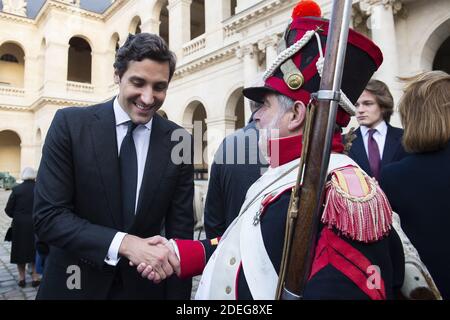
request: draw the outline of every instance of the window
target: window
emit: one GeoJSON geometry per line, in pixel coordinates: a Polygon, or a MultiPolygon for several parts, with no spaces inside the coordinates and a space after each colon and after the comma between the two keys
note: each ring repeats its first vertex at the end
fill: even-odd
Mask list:
{"type": "Polygon", "coordinates": [[[13,55],[11,54],[5,54],[1,56],[0,59],[2,61],[10,62],[15,63],[19,63],[18,59],[13,55]]]}

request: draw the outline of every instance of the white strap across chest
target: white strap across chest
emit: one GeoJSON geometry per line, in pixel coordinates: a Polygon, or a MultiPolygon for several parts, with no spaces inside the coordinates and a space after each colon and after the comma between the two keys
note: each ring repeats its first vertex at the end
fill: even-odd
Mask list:
{"type": "MultiPolygon", "coordinates": [[[[266,251],[259,222],[255,227],[252,220],[260,207],[262,201],[268,194],[280,192],[294,185],[297,177],[299,158],[282,166],[269,170],[251,186],[247,193],[246,199],[237,218],[231,224],[223,235],[219,244],[204,270],[195,299],[229,299],[233,296],[222,294],[221,283],[234,283],[237,275],[224,272],[227,254],[233,251],[237,254],[234,256],[242,262],[244,273],[253,299],[274,299],[278,278],[277,274],[266,251]],[[239,249],[235,250],[237,245],[239,249]]],[[[349,165],[358,165],[346,155],[332,154],[330,158],[329,172],[337,168],[349,165]]]]}
{"type": "MultiPolygon", "coordinates": [[[[243,268],[248,285],[253,298],[259,300],[274,299],[278,280],[278,275],[273,265],[265,248],[260,223],[255,226],[253,223],[254,212],[249,214],[244,214],[240,233],[241,237],[240,245],[243,268]]],[[[347,156],[338,154],[331,154],[328,173],[340,167],[357,164],[347,156]]],[[[294,170],[289,176],[290,187],[295,184],[297,176],[297,170],[294,170]]],[[[287,188],[280,188],[280,193],[287,188]]],[[[270,192],[265,193],[265,195],[269,194],[270,192]]]]}

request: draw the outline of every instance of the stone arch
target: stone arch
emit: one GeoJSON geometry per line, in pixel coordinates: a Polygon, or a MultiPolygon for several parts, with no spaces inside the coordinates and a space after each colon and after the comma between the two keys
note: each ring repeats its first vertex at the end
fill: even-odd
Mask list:
{"type": "Polygon", "coordinates": [[[114,32],[111,37],[109,46],[110,50],[117,52],[120,46],[120,34],[119,36],[118,32],[114,32]]]}
{"type": "Polygon", "coordinates": [[[198,97],[193,97],[186,103],[186,107],[184,109],[182,124],[182,126],[192,133],[192,127],[191,127],[193,120],[193,116],[195,109],[198,104],[200,104],[204,106],[206,111],[206,105],[202,99],[198,97]]]}
{"type": "Polygon", "coordinates": [[[437,52],[434,59],[432,69],[435,70],[441,70],[446,72],[450,74],[450,33],[447,39],[446,39],[437,51],[437,52]]]}
{"type": "Polygon", "coordinates": [[[86,83],[91,83],[92,75],[92,48],[89,41],[84,38],[86,37],[78,36],[74,36],[69,40],[68,59],[68,67],[67,80],[72,81],[86,83]]]}
{"type": "Polygon", "coordinates": [[[21,49],[24,54],[24,58],[27,54],[27,50],[25,46],[19,41],[13,39],[9,39],[2,42],[0,40],[0,47],[7,43],[12,44],[17,46],[21,49]]]}
{"type": "Polygon", "coordinates": [[[39,127],[36,131],[35,140],[36,145],[41,144],[42,144],[42,131],[39,127]]]}
{"type": "Polygon", "coordinates": [[[169,36],[169,17],[168,4],[168,0],[156,0],[152,10],[151,18],[155,23],[154,32],[158,32],[159,36],[164,39],[168,46],[170,41],[169,36]]]}
{"type": "Polygon", "coordinates": [[[45,58],[47,46],[47,42],[45,37],[43,37],[41,41],[41,43],[38,57],[39,65],[39,72],[38,76],[39,78],[39,82],[42,87],[45,85],[45,64],[46,58],[45,58]]]}
{"type": "Polygon", "coordinates": [[[12,130],[6,129],[8,130],[0,130],[0,172],[8,172],[17,179],[21,178],[20,177],[21,163],[21,139],[18,133],[12,130]]]}
{"type": "Polygon", "coordinates": [[[0,45],[0,85],[7,86],[24,88],[25,59],[25,52],[22,46],[15,42],[11,41],[7,41],[0,45]]]}
{"type": "Polygon", "coordinates": [[[73,33],[69,39],[69,46],[70,44],[70,40],[74,38],[79,38],[86,42],[92,50],[93,47],[94,49],[94,44],[89,37],[84,35],[81,33],[75,33],[74,35],[73,33]]]}
{"type": "Polygon", "coordinates": [[[183,124],[187,130],[192,133],[194,142],[194,169],[195,179],[200,180],[206,180],[208,175],[207,150],[208,146],[206,134],[207,128],[206,122],[207,114],[205,105],[199,100],[193,100],[186,107],[183,119],[183,124]]]}
{"type": "Polygon", "coordinates": [[[192,0],[191,6],[190,9],[190,19],[191,19],[190,23],[191,39],[193,39],[205,33],[205,0],[192,0]]]}
{"type": "Polygon", "coordinates": [[[434,61],[439,50],[444,43],[450,36],[450,14],[446,19],[434,22],[432,26],[428,29],[429,31],[426,36],[423,37],[424,40],[422,45],[420,46],[421,50],[420,68],[424,71],[432,70],[434,61]]]}
{"type": "Polygon", "coordinates": [[[168,1],[166,0],[165,1],[161,1],[161,7],[159,11],[158,19],[159,23],[159,34],[166,42],[168,46],[170,41],[169,36],[169,20],[168,1]]]}
{"type": "Polygon", "coordinates": [[[40,50],[40,55],[45,55],[45,51],[47,47],[47,41],[45,37],[43,37],[41,41],[40,50]]]}
{"type": "Polygon", "coordinates": [[[230,94],[226,104],[225,114],[226,118],[233,119],[235,124],[234,126],[235,130],[239,129],[245,126],[246,122],[245,116],[244,101],[244,97],[242,93],[243,87],[241,84],[239,87],[234,89],[231,94],[230,94]]]}
{"type": "Polygon", "coordinates": [[[132,34],[136,34],[141,33],[141,20],[140,16],[137,15],[133,17],[130,23],[129,29],[129,33],[132,34]]]}
{"type": "Polygon", "coordinates": [[[39,168],[40,161],[42,156],[42,149],[43,145],[42,140],[42,132],[40,128],[38,128],[36,132],[35,139],[35,168],[39,168]]]}

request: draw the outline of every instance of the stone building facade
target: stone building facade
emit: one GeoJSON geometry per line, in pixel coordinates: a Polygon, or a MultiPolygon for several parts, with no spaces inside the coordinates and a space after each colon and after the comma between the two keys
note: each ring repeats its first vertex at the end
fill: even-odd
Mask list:
{"type": "MultiPolygon", "coordinates": [[[[206,178],[205,172],[216,149],[225,135],[244,125],[250,114],[248,103],[242,96],[242,88],[252,83],[256,75],[264,70],[276,56],[277,45],[296,0],[95,0],[103,5],[102,9],[85,7],[88,1],[70,0],[42,0],[40,7],[31,12],[31,4],[40,1],[1,0],[0,11],[0,172],[8,171],[15,176],[26,166],[38,168],[44,139],[56,110],[69,106],[82,107],[109,99],[118,92],[113,80],[113,64],[116,48],[123,43],[129,33],[144,32],[159,33],[178,56],[178,65],[165,102],[160,112],[169,119],[187,128],[196,138],[196,167],[199,180],[206,178]]],[[[385,61],[375,77],[389,83],[397,102],[401,94],[401,86],[395,77],[411,75],[424,70],[440,69],[450,72],[450,0],[353,0],[352,26],[370,37],[383,49],[385,61]]],[[[325,17],[330,17],[331,0],[319,1],[325,17]]],[[[400,126],[398,116],[393,116],[393,125],[400,126]]]]}

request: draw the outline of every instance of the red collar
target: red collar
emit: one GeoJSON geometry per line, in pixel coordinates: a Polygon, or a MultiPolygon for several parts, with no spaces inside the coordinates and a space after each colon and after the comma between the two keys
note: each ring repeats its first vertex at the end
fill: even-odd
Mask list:
{"type": "MultiPolygon", "coordinates": [[[[302,150],[302,134],[299,135],[291,136],[274,139],[269,140],[269,148],[270,166],[273,168],[283,165],[295,159],[300,158],[302,150]],[[272,155],[279,155],[277,157],[272,155]]],[[[332,152],[339,153],[343,153],[344,147],[342,140],[341,133],[338,132],[333,135],[332,144],[332,152]]]]}

